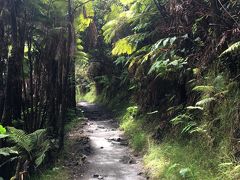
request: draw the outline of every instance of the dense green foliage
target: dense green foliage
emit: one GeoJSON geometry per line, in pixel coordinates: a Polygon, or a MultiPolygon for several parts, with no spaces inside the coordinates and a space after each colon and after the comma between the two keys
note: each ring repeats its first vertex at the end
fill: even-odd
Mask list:
{"type": "Polygon", "coordinates": [[[145,165],[149,172],[149,176],[154,179],[239,179],[240,148],[239,143],[240,133],[239,110],[240,91],[239,87],[240,69],[239,57],[240,43],[240,0],[92,0],[7,0],[0,0],[0,159],[0,177],[20,179],[27,177],[45,162],[55,157],[64,145],[65,125],[68,119],[67,109],[75,108],[76,100],[98,101],[116,109],[116,113],[121,115],[121,127],[129,137],[132,147],[143,154],[145,165]]]}
{"type": "Polygon", "coordinates": [[[93,7],[94,15],[92,22],[96,28],[94,31],[90,25],[80,34],[84,42],[84,51],[88,53],[92,60],[89,64],[88,73],[90,80],[94,81],[99,101],[106,104],[110,107],[117,107],[116,111],[122,111],[124,104],[136,104],[128,108],[122,117],[122,128],[130,138],[131,145],[138,151],[142,151],[145,156],[145,162],[151,177],[157,179],[239,179],[239,120],[239,74],[240,70],[239,61],[239,11],[240,5],[238,1],[198,0],[189,1],[167,0],[126,1],[120,0],[110,0],[106,1],[94,1],[93,7]],[[91,47],[86,39],[96,40],[95,45],[91,47]]]}

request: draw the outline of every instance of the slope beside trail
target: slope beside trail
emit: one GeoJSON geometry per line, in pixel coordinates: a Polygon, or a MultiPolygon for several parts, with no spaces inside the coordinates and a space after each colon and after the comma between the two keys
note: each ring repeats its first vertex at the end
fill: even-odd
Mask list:
{"type": "Polygon", "coordinates": [[[104,108],[95,104],[91,104],[86,102],[82,102],[77,105],[84,111],[84,114],[87,120],[70,132],[69,132],[67,137],[73,142],[70,149],[68,153],[73,156],[67,159],[66,165],[69,170],[71,175],[71,179],[78,180],[94,180],[98,179],[111,180],[143,180],[147,179],[144,174],[143,168],[141,163],[141,159],[138,155],[134,154],[130,148],[129,148],[127,139],[124,137],[123,133],[118,128],[118,122],[114,120],[111,114],[104,108]]]}

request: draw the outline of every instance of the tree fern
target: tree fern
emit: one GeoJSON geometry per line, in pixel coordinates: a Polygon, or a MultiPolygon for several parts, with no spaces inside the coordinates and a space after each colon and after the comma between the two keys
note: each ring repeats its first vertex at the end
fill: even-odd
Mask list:
{"type": "Polygon", "coordinates": [[[112,54],[115,55],[119,55],[126,54],[131,55],[137,48],[138,44],[146,39],[149,35],[149,33],[135,33],[119,40],[114,44],[114,49],[113,47],[112,54]]]}
{"type": "Polygon", "coordinates": [[[39,166],[43,161],[45,157],[46,152],[51,148],[50,143],[48,139],[47,138],[47,133],[46,129],[40,129],[30,134],[27,134],[22,130],[17,129],[13,127],[8,127],[9,133],[9,138],[15,143],[15,147],[11,147],[1,148],[0,151],[0,155],[8,156],[12,154],[19,155],[26,158],[30,156],[30,160],[34,161],[36,166],[39,166]]]}
{"type": "Polygon", "coordinates": [[[110,43],[113,39],[114,37],[115,39],[118,34],[122,34],[118,32],[124,31],[124,30],[128,24],[132,21],[129,20],[133,17],[133,15],[131,11],[128,11],[121,13],[118,18],[110,21],[103,26],[102,31],[103,29],[103,34],[105,42],[110,43]]]}

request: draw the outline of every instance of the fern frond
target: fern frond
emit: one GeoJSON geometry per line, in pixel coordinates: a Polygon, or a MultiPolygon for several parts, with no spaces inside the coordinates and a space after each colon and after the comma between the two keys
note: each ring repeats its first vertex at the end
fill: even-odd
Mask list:
{"type": "Polygon", "coordinates": [[[190,110],[203,110],[203,108],[199,106],[188,106],[187,109],[190,110]]]}
{"type": "Polygon", "coordinates": [[[23,130],[17,129],[13,127],[8,127],[9,133],[10,131],[10,136],[9,136],[12,141],[14,141],[19,148],[22,149],[26,150],[28,152],[32,151],[31,150],[31,141],[28,136],[23,130]]]}
{"type": "Polygon", "coordinates": [[[174,37],[170,37],[161,39],[156,42],[156,43],[152,45],[152,51],[153,51],[160,48],[165,48],[173,45],[177,39],[177,38],[175,35],[174,37]]]}
{"type": "Polygon", "coordinates": [[[46,156],[45,152],[41,154],[35,161],[35,163],[36,167],[40,166],[44,160],[46,156]]]}
{"type": "Polygon", "coordinates": [[[197,86],[193,88],[193,91],[201,92],[208,93],[214,92],[214,86],[197,86]]]}
{"type": "Polygon", "coordinates": [[[233,44],[227,49],[222,53],[221,53],[220,57],[221,57],[227,54],[234,54],[239,52],[240,50],[240,41],[237,42],[233,44]]]}
{"type": "Polygon", "coordinates": [[[205,133],[208,131],[206,129],[207,125],[205,124],[201,126],[196,126],[195,128],[191,129],[189,133],[192,134],[193,133],[197,133],[195,132],[200,133],[205,133]]]}
{"type": "Polygon", "coordinates": [[[131,43],[126,39],[128,38],[124,38],[119,40],[115,43],[113,50],[112,51],[113,56],[114,55],[119,55],[126,54],[130,55],[131,54],[135,51],[136,47],[131,43]]]}
{"type": "Polygon", "coordinates": [[[117,35],[122,34],[119,32],[123,32],[128,26],[129,28],[130,22],[131,24],[132,19],[134,16],[133,12],[129,10],[130,11],[125,11],[119,14],[117,18],[108,22],[103,26],[102,31],[103,29],[103,34],[105,42],[110,43],[117,35]]]}
{"type": "Polygon", "coordinates": [[[188,133],[189,132],[190,133],[196,126],[197,128],[197,123],[193,121],[189,122],[188,122],[186,126],[182,129],[181,133],[188,133]]]}
{"type": "Polygon", "coordinates": [[[31,142],[31,149],[35,148],[33,147],[37,147],[41,146],[42,142],[43,144],[44,142],[47,138],[47,133],[46,129],[40,129],[38,130],[37,130],[32,133],[28,135],[28,137],[31,142]]]}
{"type": "Polygon", "coordinates": [[[102,31],[103,29],[103,34],[105,42],[110,43],[115,36],[117,31],[120,29],[121,29],[122,25],[123,24],[119,24],[117,20],[113,20],[111,21],[110,21],[106,24],[103,26],[102,31]]]}
{"type": "Polygon", "coordinates": [[[212,97],[208,98],[203,99],[196,103],[196,106],[204,106],[212,102],[213,101],[217,100],[216,99],[212,97]]]}
{"type": "Polygon", "coordinates": [[[17,152],[16,149],[13,147],[7,147],[3,148],[0,148],[0,155],[7,156],[14,154],[18,154],[18,150],[17,152]]]}
{"type": "Polygon", "coordinates": [[[38,153],[36,155],[35,164],[37,167],[41,165],[43,162],[46,156],[46,152],[49,151],[50,147],[51,149],[50,142],[47,140],[45,140],[44,143],[41,144],[41,148],[40,148],[38,153]]]}
{"type": "Polygon", "coordinates": [[[179,124],[189,122],[187,121],[192,120],[192,117],[186,114],[182,114],[177,116],[171,120],[169,121],[174,125],[178,125],[179,124]]]}
{"type": "Polygon", "coordinates": [[[3,139],[9,136],[10,135],[4,134],[0,134],[0,139],[3,139]]]}

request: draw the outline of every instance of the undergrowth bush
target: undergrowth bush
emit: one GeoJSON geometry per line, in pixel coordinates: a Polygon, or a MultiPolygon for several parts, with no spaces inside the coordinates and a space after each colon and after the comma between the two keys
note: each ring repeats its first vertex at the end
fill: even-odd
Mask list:
{"type": "Polygon", "coordinates": [[[84,101],[91,102],[89,103],[95,102],[96,98],[96,89],[93,85],[90,87],[90,91],[89,91],[85,93],[84,93],[77,89],[76,94],[76,100],[77,102],[84,101]]]}
{"type": "Polygon", "coordinates": [[[119,127],[125,131],[126,135],[130,137],[130,143],[134,150],[138,151],[142,151],[145,149],[147,142],[147,135],[146,133],[142,131],[142,126],[143,120],[136,120],[135,118],[138,112],[138,108],[137,106],[134,106],[127,108],[127,111],[123,117],[121,122],[121,126],[119,127]]]}
{"type": "MultiPolygon", "coordinates": [[[[64,163],[66,156],[69,156],[69,148],[71,147],[72,141],[66,138],[65,139],[64,147],[61,151],[57,156],[58,158],[59,159],[52,164],[49,165],[51,166],[44,167],[36,174],[32,177],[30,178],[33,180],[65,180],[70,178],[71,174],[70,174],[68,169],[64,167],[64,163]]],[[[67,118],[68,120],[66,124],[65,125],[65,134],[66,134],[76,127],[79,124],[84,120],[84,117],[81,110],[79,109],[68,109],[67,114],[67,118]]]]}
{"type": "MultiPolygon", "coordinates": [[[[144,163],[152,179],[167,179],[171,180],[186,179],[212,179],[217,172],[216,168],[214,169],[214,164],[218,164],[215,154],[200,144],[192,142],[178,142],[180,138],[175,138],[177,139],[172,141],[170,137],[165,139],[159,144],[149,136],[149,131],[145,131],[144,128],[145,119],[137,117],[138,109],[136,106],[130,106],[126,111],[124,115],[121,120],[121,128],[125,131],[126,135],[130,138],[130,143],[134,150],[139,151],[145,153],[144,158],[144,163]]],[[[154,130],[154,127],[151,128],[154,130]]]]}
{"type": "Polygon", "coordinates": [[[196,82],[193,88],[193,92],[198,91],[199,97],[196,103],[192,106],[188,105],[184,111],[171,121],[174,128],[171,129],[160,142],[155,140],[151,136],[156,128],[148,124],[149,119],[140,114],[137,106],[132,106],[127,109],[121,119],[121,127],[130,139],[130,144],[135,150],[145,153],[144,158],[144,163],[152,179],[156,179],[176,180],[180,179],[213,180],[235,180],[240,179],[240,166],[237,161],[235,153],[239,152],[238,137],[234,137],[234,132],[236,135],[238,120],[238,105],[240,98],[240,93],[238,89],[238,84],[228,79],[228,75],[210,72],[206,78],[200,82],[196,82]],[[208,101],[209,97],[213,99],[208,101]]]}

